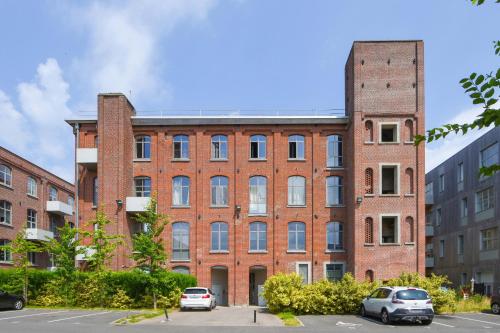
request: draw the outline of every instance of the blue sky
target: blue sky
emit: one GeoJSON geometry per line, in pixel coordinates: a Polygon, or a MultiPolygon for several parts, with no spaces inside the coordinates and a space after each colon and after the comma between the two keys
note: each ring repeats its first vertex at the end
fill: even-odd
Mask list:
{"type": "MultiPolygon", "coordinates": [[[[450,121],[469,121],[480,111],[473,108],[457,81],[472,71],[488,72],[498,67],[499,59],[492,53],[492,41],[499,38],[497,25],[500,7],[494,3],[475,8],[466,0],[442,1],[337,1],[203,0],[75,2],[3,0],[0,5],[0,114],[7,125],[0,135],[0,144],[69,180],[73,180],[73,137],[70,128],[62,120],[82,110],[95,110],[97,92],[120,91],[126,93],[139,111],[150,111],[192,109],[319,109],[344,107],[343,70],[353,40],[423,39],[425,43],[426,124],[428,128],[450,121]]],[[[428,146],[428,168],[434,166],[467,143],[471,138],[452,137],[448,141],[428,146]]]]}

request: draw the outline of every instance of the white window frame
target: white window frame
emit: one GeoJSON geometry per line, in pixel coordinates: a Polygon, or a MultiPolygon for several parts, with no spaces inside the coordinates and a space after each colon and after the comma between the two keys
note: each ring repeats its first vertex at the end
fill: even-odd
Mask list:
{"type": "Polygon", "coordinates": [[[378,123],[379,137],[379,144],[399,144],[400,142],[400,123],[398,122],[380,122],[378,123]],[[396,141],[390,142],[383,142],[382,139],[382,127],[385,125],[395,125],[396,127],[396,141]]]}
{"type": "MultiPolygon", "coordinates": [[[[341,176],[327,176],[325,181],[326,185],[326,206],[328,207],[343,206],[344,204],[344,186],[343,177],[341,176]],[[330,188],[337,189],[338,193],[337,194],[338,202],[336,203],[333,202],[333,198],[330,198],[329,191],[330,188]],[[329,185],[329,180],[335,181],[333,180],[338,179],[337,184],[329,185]]],[[[335,197],[335,192],[334,195],[335,197]]]]}
{"type": "MultiPolygon", "coordinates": [[[[12,253],[10,250],[6,249],[0,249],[0,253],[1,251],[5,260],[0,260],[1,263],[12,263],[12,253]]],[[[5,246],[11,243],[11,241],[7,239],[0,239],[1,243],[1,246],[5,246]]]]}
{"type": "Polygon", "coordinates": [[[345,251],[344,242],[344,233],[345,235],[344,227],[344,223],[337,221],[331,221],[326,223],[326,252],[343,252],[345,251]],[[334,245],[334,246],[333,250],[328,248],[329,244],[328,239],[329,233],[328,228],[331,224],[333,227],[333,236],[334,240],[332,244],[334,245]],[[339,243],[335,243],[335,235],[338,234],[339,243]],[[337,227],[337,229],[334,228],[337,227]]]}
{"type": "Polygon", "coordinates": [[[287,223],[287,252],[294,253],[302,253],[306,252],[307,246],[307,224],[301,221],[291,221],[287,223]],[[290,242],[290,225],[293,223],[298,223],[304,227],[303,231],[304,235],[304,244],[303,249],[298,248],[299,243],[298,238],[299,240],[298,235],[301,231],[297,231],[297,229],[293,230],[295,234],[295,243],[293,248],[290,247],[291,243],[290,242]]]}
{"type": "Polygon", "coordinates": [[[0,172],[3,176],[4,181],[0,182],[0,184],[8,187],[12,187],[12,168],[11,168],[5,164],[0,164],[0,172]]]}
{"type": "Polygon", "coordinates": [[[305,142],[306,140],[304,135],[300,134],[293,134],[288,136],[288,145],[287,143],[288,148],[288,152],[287,152],[289,161],[290,160],[305,160],[306,150],[305,146],[305,142]],[[290,152],[290,144],[295,141],[295,153],[296,157],[291,157],[290,152]],[[299,156],[299,152],[300,152],[299,146],[301,143],[303,150],[303,156],[299,156]],[[302,137],[302,141],[298,140],[297,136],[298,137],[302,137]]]}
{"type": "Polygon", "coordinates": [[[190,156],[189,155],[189,135],[183,134],[178,134],[173,136],[172,140],[172,156],[174,160],[189,160],[190,156]],[[180,156],[181,157],[176,157],[175,154],[176,150],[175,149],[176,144],[180,145],[180,150],[179,148],[180,156]]]}
{"type": "Polygon", "coordinates": [[[37,186],[37,182],[35,178],[31,176],[29,176],[27,180],[27,195],[37,198],[38,197],[37,192],[38,188],[37,186]]]}
{"type": "Polygon", "coordinates": [[[267,156],[267,136],[262,134],[253,134],[255,135],[251,135],[249,140],[250,144],[249,151],[249,159],[252,160],[266,160],[267,156]],[[252,157],[252,143],[256,143],[257,147],[257,157],[252,157]]]}
{"type": "Polygon", "coordinates": [[[479,155],[479,166],[482,167],[486,167],[490,166],[494,164],[498,164],[499,162],[498,142],[495,142],[480,150],[479,155]],[[488,162],[490,162],[486,164],[483,158],[483,153],[489,149],[491,148],[494,149],[494,153],[490,156],[489,157],[488,162]],[[492,159],[496,158],[496,160],[492,159]]]}
{"type": "Polygon", "coordinates": [[[327,136],[327,168],[343,168],[343,136],[338,134],[332,134],[327,136]],[[331,149],[330,145],[334,146],[331,149]],[[331,151],[333,152],[331,156],[331,151]]]}
{"type": "Polygon", "coordinates": [[[12,226],[13,212],[13,207],[12,203],[6,200],[0,200],[0,203],[3,203],[3,205],[2,209],[4,213],[4,221],[2,222],[0,222],[0,224],[12,226]],[[10,206],[8,209],[7,206],[10,206]]]}
{"type": "Polygon", "coordinates": [[[300,277],[299,270],[299,265],[303,265],[307,264],[308,266],[308,273],[307,284],[311,284],[312,283],[311,279],[312,275],[312,266],[310,261],[297,261],[295,267],[295,271],[300,277]]]}
{"type": "Polygon", "coordinates": [[[229,203],[229,178],[221,175],[217,175],[210,178],[211,202],[210,201],[211,207],[228,207],[229,203]],[[221,179],[225,179],[227,185],[221,185],[221,179]],[[224,197],[226,200],[226,202],[218,202],[218,198],[222,198],[222,201],[224,201],[224,197]],[[214,183],[217,179],[218,183],[214,183]],[[214,188],[215,190],[215,198],[214,195],[214,188]]]}
{"type": "Polygon", "coordinates": [[[216,134],[211,136],[211,160],[227,160],[228,158],[228,149],[229,151],[228,142],[228,136],[224,134],[216,134]],[[215,148],[215,144],[217,144],[217,151],[215,148]]]}
{"type": "Polygon", "coordinates": [[[249,178],[249,215],[263,215],[267,214],[267,177],[259,175],[255,175],[250,177],[249,178]],[[252,197],[252,191],[256,191],[254,197],[257,197],[257,202],[253,202],[252,197]],[[256,180],[257,184],[252,184],[252,180],[256,180]],[[260,197],[259,193],[264,195],[261,196],[260,197]],[[261,184],[262,179],[264,183],[261,184]]]}
{"type": "Polygon", "coordinates": [[[399,196],[400,194],[400,188],[401,184],[400,177],[401,179],[400,170],[400,163],[379,163],[379,195],[382,196],[399,196]],[[382,194],[382,189],[383,191],[382,184],[383,184],[382,169],[385,167],[396,167],[396,173],[395,177],[397,182],[396,187],[396,193],[392,194],[382,194]]]}
{"type": "Polygon", "coordinates": [[[489,251],[498,249],[498,228],[496,227],[492,227],[490,228],[482,229],[479,234],[480,236],[480,251],[489,251]],[[487,247],[483,246],[483,242],[485,241],[485,236],[484,238],[483,232],[490,231],[490,230],[494,232],[494,234],[491,238],[487,238],[485,242],[491,242],[493,245],[491,247],[487,247]]]}
{"type": "Polygon", "coordinates": [[[230,232],[228,223],[221,221],[215,221],[210,224],[210,252],[220,252],[225,253],[229,252],[230,244],[229,234],[230,232]],[[223,243],[222,240],[225,236],[226,244],[227,248],[222,248],[221,244],[223,243]],[[217,237],[217,243],[216,248],[213,247],[214,243],[214,233],[217,237]],[[224,225],[226,229],[225,231],[222,230],[224,225]],[[217,225],[217,229],[213,228],[217,225]]]}
{"type": "Polygon", "coordinates": [[[492,187],[488,187],[484,189],[476,192],[475,195],[475,212],[476,214],[496,208],[495,207],[495,195],[494,188],[492,187]],[[488,192],[488,197],[487,199],[488,203],[488,207],[484,209],[483,210],[484,203],[483,205],[482,201],[486,199],[482,197],[484,193],[488,192]],[[481,200],[480,204],[478,200],[481,200]]]}
{"type": "Polygon", "coordinates": [[[135,176],[133,180],[134,184],[134,196],[139,197],[151,197],[152,186],[152,182],[151,177],[147,176],[137,176],[136,178],[135,176]],[[149,179],[149,190],[148,188],[145,184],[146,180],[147,182],[149,179]],[[137,181],[141,182],[138,186],[137,181]]]}
{"type": "Polygon", "coordinates": [[[190,203],[190,178],[187,176],[181,175],[177,175],[179,176],[174,176],[172,179],[172,206],[175,207],[189,207],[190,203]],[[185,189],[187,192],[187,202],[183,202],[184,193],[185,189]],[[176,193],[180,193],[180,197],[181,198],[176,198],[176,193]],[[176,184],[176,179],[180,179],[180,184],[176,184]],[[183,180],[187,179],[187,185],[183,184],[183,180]],[[180,188],[180,192],[175,191],[179,191],[180,188]]]}
{"type": "Polygon", "coordinates": [[[134,160],[140,160],[147,161],[151,159],[151,146],[152,148],[151,142],[152,144],[151,136],[146,134],[139,134],[134,136],[134,160]],[[138,156],[137,146],[140,144],[142,148],[142,156],[138,156]],[[146,157],[145,149],[146,145],[149,145],[149,155],[150,156],[146,157]],[[144,141],[145,137],[149,139],[149,141],[144,141]],[[138,139],[143,139],[143,140],[139,142],[138,139]]]}
{"type": "Polygon", "coordinates": [[[28,208],[26,211],[27,215],[26,222],[26,227],[29,228],[33,229],[37,228],[37,220],[38,216],[37,215],[37,211],[34,209],[28,208]],[[33,214],[30,214],[31,213],[33,214]]]}
{"type": "Polygon", "coordinates": [[[287,204],[289,206],[293,206],[302,207],[306,206],[307,200],[307,195],[306,190],[307,182],[306,177],[299,175],[292,175],[294,176],[289,176],[287,180],[288,189],[287,204]],[[297,203],[293,202],[294,195],[295,191],[291,191],[292,188],[297,189],[301,187],[294,185],[295,184],[290,185],[290,182],[292,178],[302,179],[303,181],[303,202],[301,203],[297,203]]]}
{"type": "Polygon", "coordinates": [[[191,225],[187,222],[181,221],[177,221],[172,224],[172,244],[171,248],[172,250],[172,254],[171,261],[189,261],[190,259],[190,245],[191,238],[190,240],[191,225]],[[180,236],[180,240],[179,244],[183,245],[182,244],[182,239],[187,236],[187,248],[185,248],[181,246],[177,248],[173,246],[175,246],[174,236],[176,236],[174,232],[174,225],[178,225],[182,226],[186,225],[188,226],[187,230],[187,234],[183,232],[186,230],[181,229],[179,234],[176,235],[180,236]],[[177,253],[181,254],[178,258],[175,258],[174,255],[176,253],[175,250],[179,250],[178,251],[177,253]],[[184,258],[182,254],[188,252],[187,253],[187,257],[184,258]]]}
{"type": "Polygon", "coordinates": [[[331,264],[336,265],[342,265],[342,276],[344,276],[346,272],[346,262],[342,261],[328,261],[323,263],[323,276],[326,281],[328,279],[327,274],[327,265],[331,264]]]}
{"type": "Polygon", "coordinates": [[[48,190],[49,191],[48,196],[49,201],[58,201],[58,191],[56,187],[52,185],[49,185],[48,190]],[[55,194],[55,197],[52,195],[55,194]],[[54,193],[51,192],[54,191],[54,193]]]}
{"type": "Polygon", "coordinates": [[[267,252],[267,223],[259,221],[256,221],[249,223],[249,252],[267,252]],[[252,249],[251,244],[251,238],[252,233],[256,235],[257,244],[257,248],[256,249],[252,249]],[[263,249],[259,236],[264,233],[265,239],[265,245],[266,245],[263,249]],[[257,230],[252,230],[252,226],[263,226],[263,229],[257,228],[257,230]]]}
{"type": "Polygon", "coordinates": [[[401,243],[401,227],[400,225],[401,221],[400,214],[398,213],[386,213],[382,214],[379,214],[379,244],[384,246],[387,245],[396,245],[401,243]],[[396,219],[396,229],[395,231],[397,239],[395,239],[395,242],[391,243],[384,243],[382,237],[382,221],[384,217],[395,217],[396,219]]]}

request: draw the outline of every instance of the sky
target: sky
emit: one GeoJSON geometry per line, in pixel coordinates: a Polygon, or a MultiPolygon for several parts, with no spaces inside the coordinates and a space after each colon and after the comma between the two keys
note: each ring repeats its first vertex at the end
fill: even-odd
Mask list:
{"type": "MultiPolygon", "coordinates": [[[[490,3],[476,8],[466,0],[435,1],[371,0],[336,1],[332,0],[205,0],[73,1],[1,0],[0,5],[0,101],[1,145],[70,181],[74,179],[74,135],[64,119],[95,112],[98,92],[124,92],[139,112],[198,110],[303,110],[344,108],[344,66],[353,40],[423,39],[425,44],[425,93],[426,127],[431,128],[450,122],[472,121],[482,109],[474,108],[457,81],[474,71],[489,72],[498,68],[500,58],[494,56],[492,41],[498,39],[500,6],[490,3]]],[[[426,170],[430,170],[482,134],[485,130],[465,136],[452,136],[426,147],[426,170]]]]}

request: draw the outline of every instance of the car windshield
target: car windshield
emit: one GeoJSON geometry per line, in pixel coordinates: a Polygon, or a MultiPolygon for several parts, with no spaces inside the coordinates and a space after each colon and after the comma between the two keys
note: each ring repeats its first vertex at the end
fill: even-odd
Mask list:
{"type": "Polygon", "coordinates": [[[191,289],[185,289],[184,294],[206,294],[207,292],[207,290],[206,289],[198,288],[195,288],[191,289]]]}
{"type": "Polygon", "coordinates": [[[402,300],[425,300],[429,298],[427,292],[426,292],[422,290],[405,290],[401,291],[396,292],[396,298],[402,300]]]}

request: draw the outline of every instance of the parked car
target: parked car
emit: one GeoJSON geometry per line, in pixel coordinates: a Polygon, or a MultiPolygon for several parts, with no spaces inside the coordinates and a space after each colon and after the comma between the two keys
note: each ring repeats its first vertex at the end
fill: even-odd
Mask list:
{"type": "Polygon", "coordinates": [[[8,292],[2,291],[0,289],[0,308],[5,309],[5,308],[9,308],[17,310],[20,310],[24,308],[25,302],[23,297],[18,295],[9,294],[8,292]]]}
{"type": "Polygon", "coordinates": [[[490,305],[491,303],[491,309],[492,313],[496,314],[500,314],[500,295],[496,295],[498,296],[493,296],[492,295],[490,305]]]}
{"type": "Polygon", "coordinates": [[[181,297],[180,303],[180,307],[181,311],[185,310],[189,308],[203,308],[210,311],[216,307],[216,302],[215,297],[211,290],[207,288],[199,287],[194,287],[192,288],[186,288],[183,293],[181,297]]]}
{"type": "Polygon", "coordinates": [[[401,321],[420,322],[425,325],[431,324],[434,316],[434,312],[432,302],[427,292],[423,289],[408,287],[381,287],[376,290],[369,296],[363,300],[360,310],[360,315],[365,316],[370,315],[379,317],[384,324],[388,324],[394,321],[401,321]]]}

